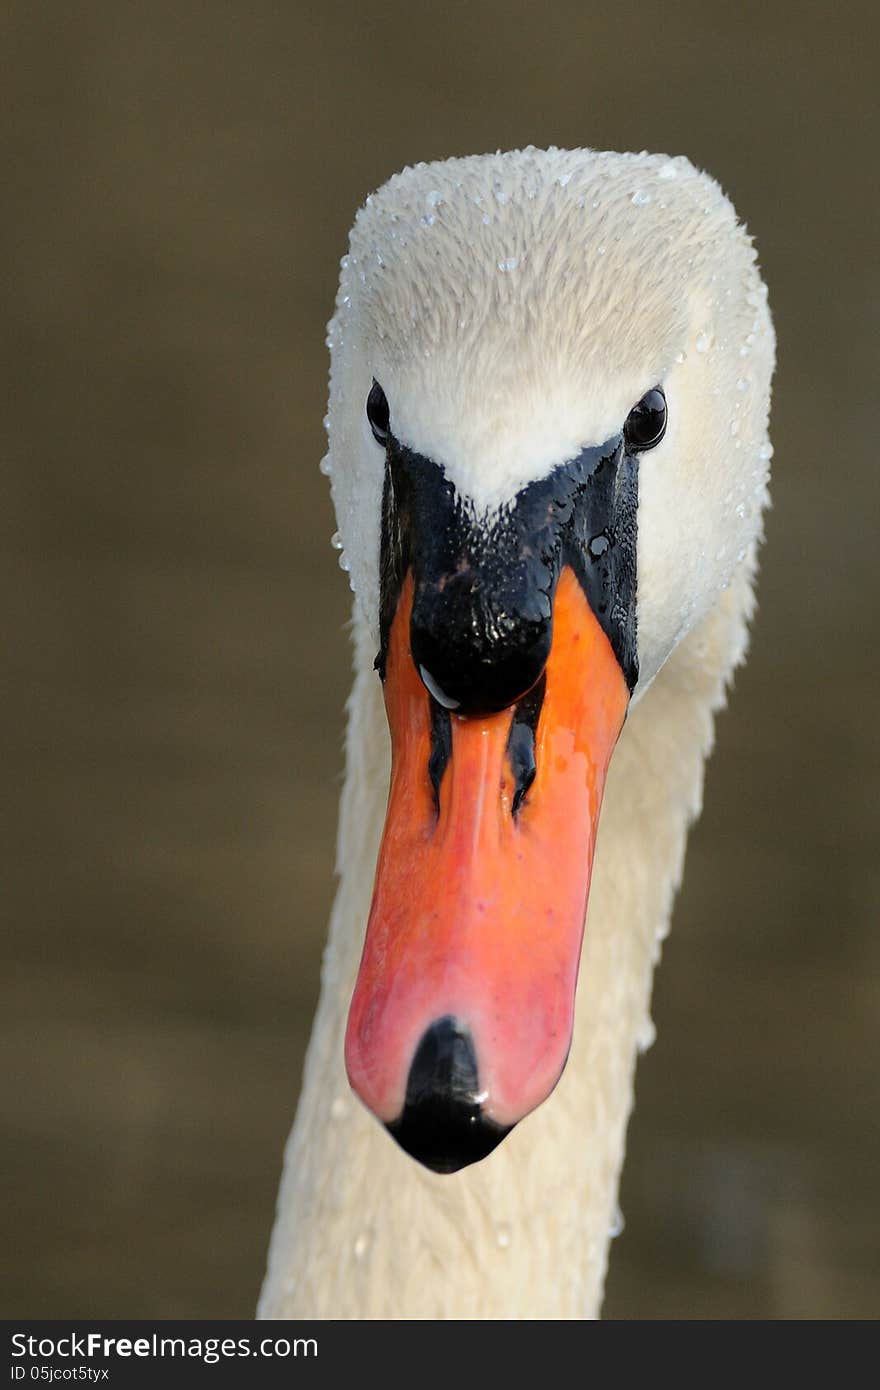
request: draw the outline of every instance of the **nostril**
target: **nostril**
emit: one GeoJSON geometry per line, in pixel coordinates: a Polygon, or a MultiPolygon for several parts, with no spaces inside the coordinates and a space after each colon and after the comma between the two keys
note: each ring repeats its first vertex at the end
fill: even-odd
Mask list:
{"type": "Polygon", "coordinates": [[[434,1171],[448,1174],[486,1157],[509,1132],[509,1127],[500,1126],[482,1114],[476,1057],[469,1031],[453,1017],[447,1015],[430,1026],[422,1037],[410,1068],[404,1109],[400,1118],[386,1127],[406,1152],[434,1171]]]}

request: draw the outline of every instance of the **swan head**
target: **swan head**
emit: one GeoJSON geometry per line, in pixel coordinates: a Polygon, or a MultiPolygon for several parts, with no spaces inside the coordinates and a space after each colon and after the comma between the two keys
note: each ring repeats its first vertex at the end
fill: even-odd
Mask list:
{"type": "Polygon", "coordinates": [[[328,470],[359,619],[373,634],[392,738],[391,793],[366,939],[346,1034],[346,1061],[353,1088],[409,1153],[440,1172],[483,1158],[555,1086],[567,1056],[592,857],[605,774],[628,710],[754,552],[760,533],[770,451],[766,430],[774,346],[765,293],[750,240],[717,184],[680,157],[532,149],[417,166],[396,176],[368,200],[355,222],[329,335],[331,366],[328,470]]]}

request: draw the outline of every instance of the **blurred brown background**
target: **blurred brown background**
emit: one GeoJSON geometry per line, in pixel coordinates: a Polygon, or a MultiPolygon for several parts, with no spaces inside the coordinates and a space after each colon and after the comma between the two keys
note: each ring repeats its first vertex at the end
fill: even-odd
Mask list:
{"type": "Polygon", "coordinates": [[[659,1041],[641,1063],[621,1201],[628,1225],[613,1248],[606,1309],[611,1315],[874,1316],[880,1308],[880,961],[877,822],[877,327],[877,10],[874,4],[549,3],[237,3],[7,0],[0,13],[4,113],[2,527],[5,664],[1,726],[4,797],[2,999],[5,1316],[249,1316],[259,1289],[284,1141],[294,1111],[329,905],[348,659],[348,589],[327,542],[334,525],[320,460],[327,366],[323,336],[348,227],[361,198],[405,162],[532,143],[684,152],[717,175],[756,234],[778,327],[780,365],[774,404],[775,482],[751,657],[725,715],[654,1000],[659,1041]]]}

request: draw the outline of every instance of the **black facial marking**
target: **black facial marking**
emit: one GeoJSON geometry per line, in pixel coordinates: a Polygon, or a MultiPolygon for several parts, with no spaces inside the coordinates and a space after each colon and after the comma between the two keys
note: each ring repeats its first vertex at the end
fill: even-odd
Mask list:
{"type": "Polygon", "coordinates": [[[428,770],[433,790],[435,810],[439,815],[440,803],[440,786],[451,755],[452,747],[451,723],[449,710],[440,705],[438,701],[429,696],[431,716],[431,752],[428,765],[428,770]]]}
{"type": "Polygon", "coordinates": [[[535,752],[537,728],[546,688],[546,679],[543,675],[533,688],[516,706],[508,740],[507,754],[514,780],[514,791],[511,810],[515,819],[536,774],[536,761],[535,752]]]}
{"type": "Polygon", "coordinates": [[[412,570],[415,587],[410,632],[411,654],[423,677],[462,715],[485,715],[519,703],[541,677],[550,651],[554,592],[562,567],[570,565],[610,643],[631,691],[638,677],[636,630],[636,553],[638,454],[621,432],[602,445],[585,449],[544,478],[527,486],[507,505],[492,513],[478,515],[471,502],[461,497],[438,465],[405,447],[390,432],[387,439],[380,569],[380,651],[375,665],[384,679],[388,640],[405,575],[412,570]]]}

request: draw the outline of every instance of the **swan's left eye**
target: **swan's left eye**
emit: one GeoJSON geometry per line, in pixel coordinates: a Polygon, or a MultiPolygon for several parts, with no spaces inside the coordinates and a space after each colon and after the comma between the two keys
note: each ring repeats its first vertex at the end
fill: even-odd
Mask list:
{"type": "Polygon", "coordinates": [[[390,411],[388,402],[384,392],[380,385],[374,380],[366,402],[366,409],[367,417],[376,441],[385,448],[390,428],[390,411]]]}
{"type": "Polygon", "coordinates": [[[667,403],[663,391],[658,387],[649,391],[631,411],[625,423],[624,434],[626,444],[633,450],[645,450],[655,447],[662,439],[665,433],[667,422],[667,403]]]}

